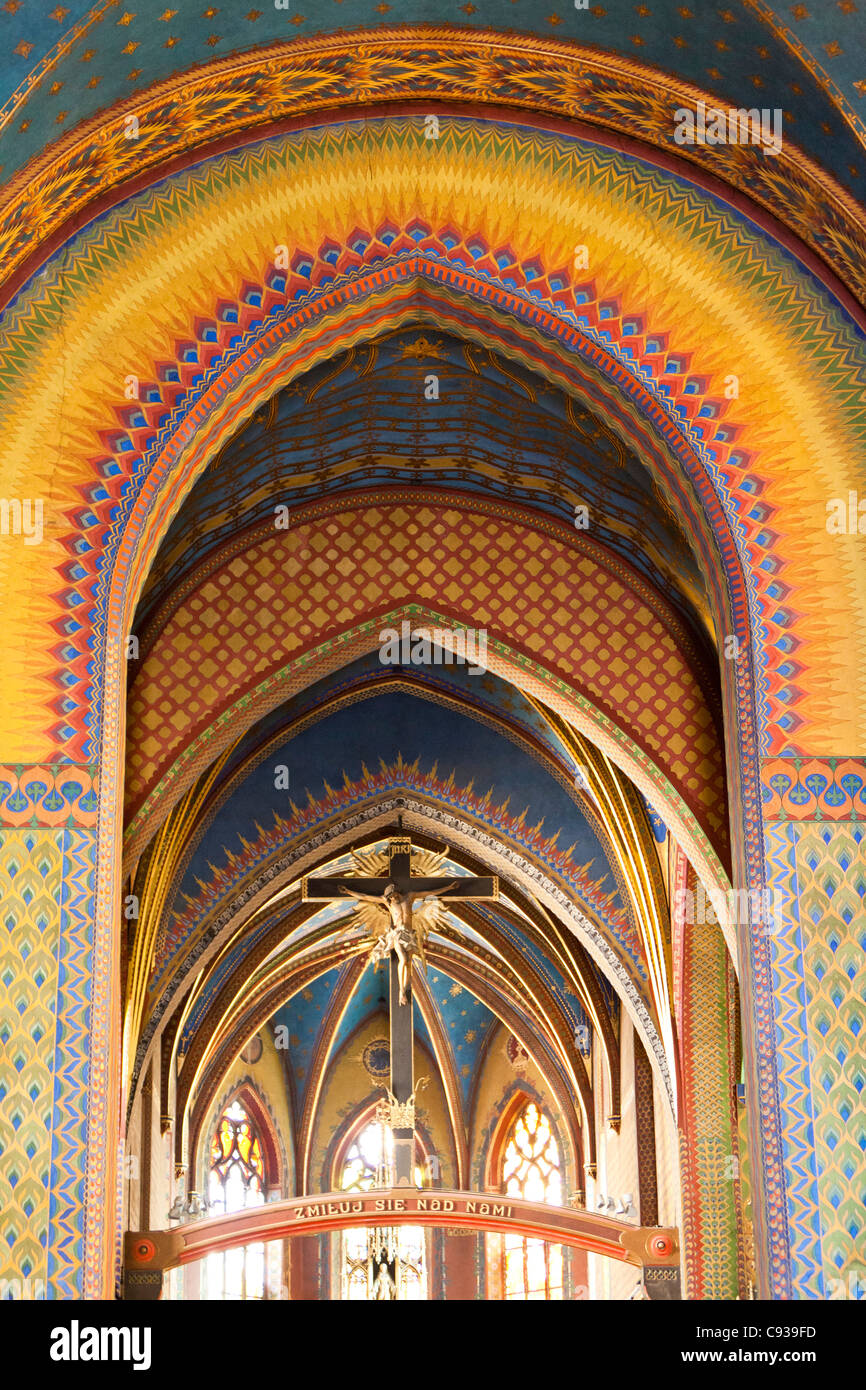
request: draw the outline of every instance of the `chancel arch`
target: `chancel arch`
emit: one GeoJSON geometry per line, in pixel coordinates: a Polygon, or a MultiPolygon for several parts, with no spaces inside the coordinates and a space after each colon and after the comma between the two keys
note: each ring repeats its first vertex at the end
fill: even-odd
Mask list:
{"type": "MultiPolygon", "coordinates": [[[[321,918],[306,943],[296,880],[406,831],[416,853],[449,853],[448,868],[501,879],[505,906],[455,910],[427,962],[452,984],[416,1009],[432,1057],[444,1058],[452,987],[475,1000],[485,1047],[441,1066],[443,1105],[469,1173],[479,1071],[506,1033],[571,1113],[606,1199],[637,1188],[651,1094],[662,1224],[681,1227],[686,1286],[702,1297],[822,1295],[863,1232],[849,1169],[860,1137],[843,1124],[863,962],[852,911],[840,919],[819,868],[827,860],[856,908],[863,773],[863,569],[850,536],[825,526],[825,503],[862,485],[862,240],[849,168],[822,169],[818,114],[773,169],[760,151],[673,150],[666,103],[700,96],[692,69],[667,76],[566,43],[485,35],[485,72],[517,71],[507,111],[478,89],[476,40],[442,33],[424,99],[436,98],[440,138],[424,138],[413,25],[370,38],[371,99],[403,103],[342,112],[330,85],[304,97],[282,79],[348,59],[346,40],[323,36],[170,78],[99,113],[33,159],[31,197],[14,177],[0,204],[0,239],[11,248],[0,472],[5,496],[50,496],[42,545],[0,548],[0,584],[11,596],[3,662],[5,890],[22,925],[14,968],[47,1016],[55,993],[63,1048],[15,1034],[39,1081],[8,1079],[30,1120],[5,1161],[86,1186],[87,1202],[25,1201],[17,1167],[6,1217],[6,1245],[50,1262],[55,1293],[100,1296],[114,1286],[116,1187],[122,1184],[127,1228],[156,1229],[182,1181],[165,1162],[188,1163],[241,1052],[288,1001],[310,995],[329,1027],[290,1076],[274,1035],[265,1047],[288,1155],[285,1180],[300,1194],[333,1044],[352,1009],[354,944],[321,918]],[[339,682],[373,691],[383,624],[444,631],[439,658],[470,628],[485,631],[484,698],[452,684],[442,704],[416,702],[438,753],[394,749],[367,693],[340,727],[339,682]],[[222,790],[255,784],[256,740],[269,758],[280,706],[305,699],[335,702],[329,729],[343,728],[331,786],[295,764],[307,732],[299,710],[281,763],[307,800],[261,828],[222,790]],[[464,706],[480,730],[505,728],[498,702],[519,707],[520,739],[457,775],[451,756],[464,706]],[[694,937],[673,920],[678,891],[721,907],[727,892],[774,895],[773,929],[753,897],[734,923],[704,916],[694,937]],[[755,1175],[751,1213],[711,1166],[744,1147],[755,1175]],[[506,400],[533,406],[531,428],[486,445],[484,423],[506,400]],[[59,950],[38,978],[24,967],[43,895],[59,950]],[[211,137],[202,118],[206,83],[238,84],[234,115],[211,137]],[[397,422],[376,434],[363,402],[382,365],[397,422]],[[550,774],[523,800],[508,778],[534,741],[550,774]],[[173,108],[134,152],[121,134],[126,114],[145,122],[170,90],[173,108]],[[59,1128],[36,1115],[25,1087],[62,1096],[73,1120],[59,1128]],[[139,1136],[153,1170],[134,1191],[117,1152],[139,1136]],[[830,982],[823,939],[808,924],[831,919],[846,964],[830,982]],[[316,460],[290,461],[291,427],[318,428],[316,460]],[[318,405],[341,391],[342,441],[328,437],[318,405]],[[702,1048],[725,1059],[718,1089],[697,1084],[702,1048]],[[802,1096],[819,1095],[814,1144],[802,1141],[802,1096]],[[416,363],[417,410],[400,411],[411,380],[387,355],[416,363]],[[415,54],[399,79],[382,67],[403,45],[415,54]],[[638,87],[653,119],[638,124],[627,114],[638,87]],[[568,862],[572,822],[592,856],[568,862]],[[384,747],[363,769],[368,720],[384,747]],[[742,1063],[746,1120],[730,1099],[742,1063]],[[670,1130],[685,1131],[682,1185],[670,1130]],[[449,416],[449,385],[469,403],[449,416]],[[227,506],[222,468],[240,483],[227,506]]],[[[315,1287],[312,1256],[299,1287],[315,1287]]]]}

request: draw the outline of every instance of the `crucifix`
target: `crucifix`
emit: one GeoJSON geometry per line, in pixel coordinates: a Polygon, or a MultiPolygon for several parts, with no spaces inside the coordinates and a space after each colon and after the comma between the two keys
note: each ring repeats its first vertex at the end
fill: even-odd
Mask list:
{"type": "MultiPolygon", "coordinates": [[[[435,898],[460,901],[498,899],[498,879],[494,876],[413,876],[411,870],[411,839],[401,834],[388,842],[388,876],[372,877],[305,877],[302,881],[302,898],[309,901],[331,901],[347,898],[374,904],[381,909],[388,929],[376,930],[371,957],[389,961],[390,1063],[390,1120],[394,1141],[394,1186],[414,1186],[414,1098],[413,1053],[414,1031],[411,979],[413,957],[423,952],[422,930],[412,909],[416,900],[435,898]]],[[[397,825],[402,832],[402,816],[397,825]]]]}

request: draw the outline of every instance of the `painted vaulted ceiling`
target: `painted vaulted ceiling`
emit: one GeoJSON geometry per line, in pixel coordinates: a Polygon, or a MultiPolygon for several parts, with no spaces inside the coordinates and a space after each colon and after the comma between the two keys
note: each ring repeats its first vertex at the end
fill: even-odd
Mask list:
{"type": "MultiPolygon", "coordinates": [[[[351,801],[361,802],[366,782],[372,795],[385,768],[407,767],[406,784],[423,780],[444,806],[474,793],[481,818],[519,840],[532,839],[540,856],[565,854],[563,869],[585,911],[607,925],[636,972],[642,970],[639,947],[617,874],[592,809],[567,782],[564,772],[527,742],[518,744],[511,729],[520,726],[516,718],[506,722],[504,685],[488,675],[481,678],[500,699],[499,710],[491,699],[480,721],[457,708],[408,694],[383,692],[320,717],[285,742],[269,739],[266,759],[249,759],[242,780],[235,780],[229,796],[210,813],[203,835],[188,858],[186,870],[178,885],[175,909],[157,947],[153,988],[168,979],[212,903],[207,888],[240,864],[255,865],[256,846],[274,821],[310,804],[320,810],[322,823],[339,815],[340,803],[335,793],[347,778],[357,786],[351,801]],[[275,768],[288,768],[290,790],[275,787],[275,768]]],[[[401,781],[396,769],[386,777],[386,785],[401,781]]],[[[437,698],[435,686],[427,697],[437,698]]]]}
{"type": "MultiPolygon", "coordinates": [[[[573,732],[502,676],[444,665],[384,667],[376,650],[345,662],[247,726],[161,832],[182,844],[154,935],[147,999],[153,1029],[179,988],[185,990],[217,923],[230,918],[234,904],[284,849],[390,793],[420,795],[437,815],[458,813],[554,875],[597,932],[647,1019],[665,1017],[665,978],[649,955],[644,923],[639,924],[616,825],[576,780],[585,758],[573,732]],[[290,786],[275,783],[275,769],[286,768],[290,786]]],[[[135,621],[145,661],[177,608],[220,565],[230,567],[245,536],[273,530],[275,511],[285,510],[290,550],[297,510],[325,498],[350,500],[361,489],[413,485],[517,506],[571,528],[576,506],[589,506],[595,542],[624,560],[677,612],[707,668],[714,662],[711,608],[688,523],[637,457],[600,417],[505,356],[420,323],[339,354],[278,392],[224,446],[185,497],[154,560],[135,621]]],[[[303,1106],[312,1070],[382,1008],[381,989],[354,983],[346,957],[331,954],[343,928],[339,905],[299,917],[295,898],[278,895],[258,910],[196,988],[178,1040],[178,1055],[191,1075],[215,1011],[236,991],[228,1016],[241,1032],[252,1020],[243,998],[285,967],[284,1001],[273,1013],[293,1038],[286,1079],[295,1106],[303,1106]],[[308,963],[302,986],[294,985],[290,959],[308,963]],[[329,1001],[337,994],[346,1007],[333,1013],[329,1001]]],[[[478,909],[475,918],[454,917],[428,1000],[453,1048],[453,1070],[468,1105],[478,1059],[497,1007],[472,993],[472,972],[481,961],[481,981],[498,968],[488,929],[506,952],[500,968],[527,971],[555,1003],[566,1037],[573,1039],[592,1002],[552,962],[511,908],[504,916],[478,909]],[[474,1021],[457,1039],[450,990],[463,990],[474,1021]]],[[[594,1029],[604,1015],[609,1047],[616,993],[604,973],[585,961],[595,995],[594,1029]]],[[[653,811],[634,798],[630,815],[663,845],[667,831],[653,811]]],[[[555,1072],[568,1066],[536,1023],[536,1046],[555,1072]]],[[[160,862],[164,839],[143,852],[144,875],[160,862]]],[[[242,597],[233,586],[214,621],[221,624],[242,597]]],[[[457,548],[451,561],[455,579],[475,561],[457,548]]],[[[147,741],[150,713],[132,735],[131,749],[147,741]]],[[[143,841],[139,816],[133,875],[143,841]]],[[[279,611],[279,580],[268,601],[279,611]]],[[[295,544],[317,544],[308,529],[295,544]]],[[[345,554],[350,570],[364,558],[345,554]]],[[[134,699],[139,672],[129,671],[134,699]]],[[[630,857],[644,864],[645,845],[630,857]]]]}
{"type": "Polygon", "coordinates": [[[866,160],[862,146],[866,95],[866,13],[857,0],[810,0],[803,4],[769,5],[762,0],[712,0],[681,4],[674,0],[649,0],[645,3],[589,3],[579,10],[570,0],[483,0],[478,4],[447,0],[401,0],[392,4],[361,0],[325,0],[277,8],[272,0],[215,5],[198,0],[102,0],[74,0],[52,6],[51,0],[6,0],[0,6],[0,43],[4,124],[0,136],[0,164],[6,177],[81,121],[155,83],[176,77],[192,66],[226,59],[276,42],[300,44],[313,36],[370,27],[384,33],[404,25],[458,26],[470,33],[490,29],[588,45],[652,67],[710,93],[722,106],[781,108],[785,113],[785,136],[826,168],[863,201],[866,190],[866,160]]]}
{"type": "Polygon", "coordinates": [[[271,746],[266,761],[255,767],[214,817],[189,866],[183,887],[187,892],[208,862],[217,863],[220,853],[242,850],[238,835],[249,835],[275,813],[285,813],[292,801],[300,805],[327,796],[327,788],[342,786],[344,772],[353,780],[361,776],[363,765],[377,773],[380,763],[394,764],[400,756],[409,765],[419,759],[425,768],[438,764],[438,775],[444,783],[453,771],[457,786],[473,785],[480,796],[493,787],[492,805],[509,800],[511,812],[519,816],[525,809],[527,825],[541,825],[550,837],[558,831],[562,849],[573,843],[577,862],[595,861],[591,878],[601,892],[612,893],[615,887],[605,868],[602,851],[578,813],[577,797],[520,747],[503,747],[502,734],[454,710],[399,694],[383,693],[365,701],[362,707],[353,704],[296,733],[284,746],[271,746]],[[274,767],[287,766],[290,790],[275,787],[274,767]]]}
{"type": "MultiPolygon", "coordinates": [[[[554,357],[541,359],[505,321],[497,335],[476,332],[470,303],[442,316],[422,295],[360,339],[337,337],[312,368],[285,379],[231,430],[179,503],[149,561],[132,631],[141,639],[141,666],[129,668],[127,877],[145,904],[129,971],[130,1050],[139,1063],[167,1018],[187,1100],[209,1062],[224,1066],[253,1027],[284,1023],[292,1040],[286,1082],[297,1109],[317,1068],[385,1010],[382,985],[345,946],[345,908],[303,904],[292,856],[348,869],[349,822],[364,844],[394,829],[384,819],[412,797],[428,817],[412,833],[440,850],[459,827],[448,861],[455,872],[489,871],[496,854],[520,861],[561,895],[561,919],[517,877],[499,903],[449,913],[436,940],[416,1028],[430,1052],[447,1045],[464,1109],[497,1018],[519,1032],[520,1016],[565,1089],[576,1086],[574,1037],[584,1026],[603,1043],[613,1068],[617,1010],[626,999],[671,1092],[670,945],[665,912],[667,825],[604,751],[511,676],[444,665],[385,667],[371,644],[340,648],[346,615],[335,615],[336,652],[246,717],[254,652],[273,644],[272,627],[328,577],[338,603],[340,580],[375,590],[365,622],[385,610],[346,522],[339,564],[314,550],[368,493],[398,538],[400,508],[449,505],[448,539],[432,526],[413,554],[410,583],[423,573],[425,544],[449,556],[434,582],[442,604],[451,586],[477,598],[527,518],[526,567],[513,610],[557,602],[557,651],[588,673],[595,662],[574,633],[614,611],[615,640],[648,644],[604,653],[603,666],[665,683],[634,696],[633,716],[677,758],[693,759],[715,851],[728,854],[722,802],[724,755],[717,733],[719,592],[711,541],[647,444],[641,421],[592,378],[579,394],[554,357]],[[586,507],[602,580],[552,596],[556,559],[539,587],[531,579],[549,533],[568,545],[586,507]],[[216,665],[247,664],[234,707],[213,705],[213,730],[195,724],[205,644],[224,640],[216,665]],[[697,731],[686,728],[667,646],[670,635],[697,690],[697,731]],[[452,522],[483,507],[506,525],[475,528],[494,560],[487,571],[452,522]],[[616,610],[622,576],[649,608],[616,610]],[[198,637],[194,605],[203,590],[215,593],[198,637]],[[272,573],[249,558],[257,545],[271,548],[272,573]],[[674,706],[673,724],[662,727],[663,693],[674,706]],[[285,530],[272,545],[276,511],[286,511],[285,530]],[[589,936],[573,931],[569,911],[579,914],[589,936]]],[[[0,9],[7,31],[5,124],[0,118],[0,160],[6,177],[84,120],[204,63],[220,63],[276,42],[301,47],[311,35],[428,22],[470,35],[487,28],[608,50],[738,105],[782,106],[787,137],[855,192],[862,188],[854,77],[835,92],[813,62],[820,35],[800,54],[771,11],[737,0],[729,8],[647,5],[568,8],[544,13],[524,0],[475,5],[318,5],[313,13],[204,4],[37,7],[14,0],[0,9]]],[[[118,404],[104,447],[134,453],[132,442],[192,406],[211,354],[231,353],[283,291],[288,303],[339,284],[348,260],[385,265],[423,245],[426,255],[554,312],[570,290],[570,271],[454,223],[447,192],[434,229],[410,208],[399,226],[386,218],[369,234],[359,219],[294,243],[290,268],[269,265],[262,287],[247,243],[237,285],[173,331],[178,363],[155,359],[140,400],[118,404]]],[[[642,354],[684,394],[676,419],[721,450],[739,439],[715,390],[648,320],[585,284],[576,284],[571,315],[631,365],[642,354]]],[[[140,214],[148,197],[167,208],[182,184],[236,179],[254,154],[227,147],[187,171],[167,163],[148,192],[130,186],[103,218],[119,225],[140,214]]],[[[687,166],[663,174],[648,155],[646,178],[672,184],[708,221],[740,226],[789,272],[790,252],[715,189],[691,184],[687,166]]],[[[588,186],[628,199],[625,154],[592,148],[588,186]]],[[[18,296],[13,323],[48,279],[42,270],[18,296]]],[[[558,170],[565,146],[547,135],[532,140],[558,170]]],[[[452,138],[468,138],[474,114],[452,117],[452,138]]],[[[323,159],[344,159],[343,146],[322,136],[323,159]]],[[[525,159],[523,136],[508,135],[509,159],[525,159]]],[[[100,225],[81,218],[78,239],[90,243],[100,225]]],[[[268,160],[284,136],[270,133],[260,149],[268,160]]],[[[374,132],[391,149],[390,115],[374,132]]],[[[379,577],[397,574],[391,550],[379,577]]],[[[837,6],[850,35],[859,22],[837,6]]],[[[310,614],[314,634],[332,621],[310,614]]],[[[836,56],[851,65],[847,36],[836,56]]]]}
{"type": "MultiPolygon", "coordinates": [[[[298,992],[276,1011],[269,1023],[273,1030],[286,1029],[289,1045],[286,1069],[287,1088],[295,1113],[300,1114],[307,1097],[314,1057],[325,1049],[331,1063],[345,1048],[351,1053],[355,1038],[370,1020],[379,1019],[383,1044],[387,1050],[388,1024],[387,972],[368,964],[364,970],[341,1017],[330,1017],[328,1005],[338,986],[341,971],[332,969],[298,992]]],[[[494,1012],[468,987],[440,968],[430,966],[423,976],[424,996],[435,1008],[461,1093],[464,1116],[469,1117],[481,1060],[499,1020],[494,1012]]],[[[574,992],[538,951],[534,951],[536,962],[547,974],[557,998],[568,1017],[573,1033],[581,1026],[590,1029],[591,1024],[574,992]]],[[[424,1011],[417,1007],[414,1014],[416,1038],[432,1057],[434,1050],[424,1011]]],[[[556,1058],[538,1039],[538,1053],[548,1065],[557,1068],[556,1058]]],[[[505,920],[491,908],[488,916],[502,927],[505,920]]],[[[453,917],[450,925],[465,933],[465,926],[453,917]]],[[[520,944],[529,949],[525,936],[520,944]]]]}
{"type": "MultiPolygon", "coordinates": [[[[9,614],[2,686],[10,764],[68,769],[102,852],[121,837],[110,808],[126,794],[124,900],[140,906],[107,957],[123,982],[123,1081],[132,1102],[147,1061],[177,1098],[176,1159],[188,1120],[258,1030],[283,1021],[291,1037],[285,1079],[297,1113],[327,1060],[384,1015],[383,977],[370,978],[345,905],[306,902],[301,880],[401,834],[456,873],[498,873],[503,890],[496,904],[454,904],[431,932],[417,1025],[421,1045],[443,1057],[465,1111],[495,1019],[539,1052],[558,1097],[582,1107],[588,1139],[596,1108],[577,1038],[585,1028],[603,1053],[611,1115],[619,1113],[619,1008],[627,1011],[675,1114],[679,1071],[673,1000],[681,984],[668,898],[690,869],[722,894],[733,868],[759,874],[758,758],[854,750],[862,727],[862,573],[809,518],[859,475],[862,335],[852,296],[862,291],[866,0],[691,0],[476,0],[242,0],[0,0],[0,247],[9,349],[2,366],[4,479],[48,481],[55,505],[39,557],[23,547],[0,558],[24,598],[9,614]],[[375,646],[382,613],[405,611],[491,627],[498,665],[477,675],[443,665],[384,667],[375,646]],[[704,98],[724,106],[780,110],[786,148],[683,149],[674,143],[674,108],[704,98]],[[734,630],[754,646],[747,676],[717,650],[734,630]],[[428,93],[444,124],[434,151],[423,126],[428,93]],[[743,722],[720,735],[721,687],[743,722]],[[143,648],[137,669],[118,655],[131,630],[143,648]],[[586,505],[592,534],[578,539],[572,519],[586,505]],[[750,822],[729,827],[728,796],[750,822]]],[[[752,1022],[776,1095],[769,985],[752,1022]]],[[[103,868],[97,857],[98,932],[119,926],[103,868]]],[[[773,1115],[764,1156],[782,1151],[773,1115]]]]}
{"type": "MultiPolygon", "coordinates": [[[[151,998],[155,1003],[196,957],[196,941],[209,920],[256,870],[263,831],[304,806],[331,824],[370,794],[401,788],[404,772],[410,787],[423,783],[432,805],[471,804],[482,825],[525,848],[543,866],[549,857],[586,913],[610,939],[652,1006],[647,968],[620,866],[591,799],[573,785],[573,754],[534,704],[492,673],[471,677],[465,669],[445,667],[411,670],[412,685],[401,679],[382,682],[382,665],[369,656],[290,701],[244,737],[223,766],[207,810],[189,844],[156,948],[151,998]],[[347,808],[335,794],[348,778],[355,788],[347,808]],[[289,789],[275,786],[274,769],[290,769],[289,789]]],[[[468,1124],[483,1051],[496,1025],[520,1004],[513,986],[498,994],[497,972],[528,971],[528,995],[547,992],[571,1046],[581,1028],[591,1038],[602,1011],[608,1047],[617,1015],[616,995],[602,972],[586,960],[596,1008],[592,1018],[574,978],[539,945],[532,924],[505,883],[501,905],[474,904],[470,913],[448,912],[427,945],[432,961],[423,979],[424,1007],[417,1010],[417,1039],[434,1056],[428,1018],[433,1010],[468,1124]],[[482,962],[483,999],[471,984],[476,960],[482,962]]],[[[229,987],[238,990],[239,1017],[245,1017],[243,996],[284,960],[328,961],[323,952],[345,938],[352,912],[340,902],[297,917],[297,895],[283,887],[233,942],[201,986],[179,1032],[178,1057],[185,1066],[229,987]]],[[[380,1015],[387,1036],[385,976],[366,968],[358,979],[345,955],[342,964],[313,973],[299,986],[286,985],[288,996],[270,1017],[271,1027],[284,1026],[290,1043],[285,1062],[288,1101],[299,1118],[308,1102],[308,1088],[326,1058],[336,1058],[365,1024],[380,1015]]],[[[531,1052],[546,1072],[573,1086],[558,1047],[529,1013],[531,1052]]],[[[346,853],[328,862],[328,873],[352,868],[346,853]]],[[[467,872],[458,860],[448,859],[443,872],[467,872]]]]}
{"type": "MultiPolygon", "coordinates": [[[[287,1098],[298,1123],[309,1100],[310,1087],[324,1063],[333,1064],[345,1049],[352,1056],[358,1034],[373,1020],[378,1020],[383,1050],[388,1051],[388,1015],[387,972],[368,963],[355,981],[343,1007],[333,1009],[352,968],[346,965],[328,970],[295,991],[273,1014],[268,1022],[276,1038],[281,1029],[287,1042],[284,1061],[287,1098]]],[[[432,1059],[436,1054],[427,1019],[431,1008],[437,1017],[436,1030],[448,1051],[449,1067],[458,1083],[464,1120],[469,1123],[483,1055],[501,1019],[490,1003],[481,1000],[463,975],[460,979],[439,965],[430,964],[415,989],[422,999],[414,1014],[416,1039],[432,1059]]],[[[585,1029],[585,1048],[591,1047],[592,1022],[573,986],[515,923],[513,914],[500,911],[496,905],[483,905],[477,910],[489,927],[533,963],[533,968],[543,976],[572,1036],[585,1029]]],[[[433,932],[428,951],[443,942],[460,943],[468,960],[477,944],[490,948],[490,939],[479,935],[454,913],[446,913],[446,933],[433,932]]],[[[179,1037],[179,1055],[183,1058],[226,972],[218,972],[191,1012],[179,1037]]],[[[291,939],[312,938],[327,920],[343,933],[350,915],[340,903],[315,914],[291,939]]],[[[568,1086],[568,1078],[551,1043],[536,1031],[533,1036],[533,1052],[545,1071],[554,1070],[568,1086]]],[[[615,1018],[614,994],[604,991],[602,975],[595,977],[615,1018]]],[[[459,872],[459,865],[445,862],[444,871],[459,872]]]]}
{"type": "Polygon", "coordinates": [[[712,632],[707,594],[681,514],[607,424],[557,389],[500,356],[438,332],[415,329],[390,336],[311,371],[269,403],[213,462],[187,497],[166,538],[139,610],[138,624],[143,629],[168,592],[240,530],[274,517],[277,504],[292,508],[308,500],[349,493],[353,489],[399,483],[432,484],[519,501],[573,525],[577,506],[587,506],[594,535],[635,565],[666,595],[699,638],[712,632]],[[437,398],[431,400],[425,384],[433,373],[437,398]]]}
{"type": "MultiPolygon", "coordinates": [[[[441,1021],[443,1032],[448,1041],[463,1097],[464,1112],[468,1114],[471,1092],[481,1054],[497,1021],[492,1011],[467,989],[440,970],[431,968],[426,973],[425,980],[441,1021]]],[[[311,1073],[310,1063],[323,1042],[323,1034],[328,1025],[327,1003],[336,986],[339,971],[331,971],[293,997],[274,1014],[272,1027],[286,1027],[291,1050],[288,1083],[297,1113],[305,1100],[311,1073]]],[[[387,1046],[388,1028],[387,974],[384,969],[367,966],[352,995],[345,1012],[331,1033],[329,1054],[332,1060],[346,1047],[351,1048],[353,1038],[373,1018],[380,1018],[383,1039],[387,1046]]],[[[422,1010],[417,1008],[414,1012],[416,1036],[431,1055],[433,1048],[422,1010]]]]}
{"type": "MultiPolygon", "coordinates": [[[[572,974],[563,971],[538,944],[530,921],[505,886],[500,902],[474,905],[470,914],[447,909],[427,937],[427,966],[416,980],[415,1034],[431,1065],[443,1065],[459,1098],[456,1123],[470,1127],[484,1055],[501,1022],[509,1033],[509,1019],[521,1002],[510,967],[524,966],[526,997],[532,1001],[519,1031],[537,1066],[567,1090],[574,1082],[562,1050],[563,1037],[588,1055],[600,1017],[605,1021],[597,1044],[608,1050],[619,1018],[615,995],[601,973],[589,966],[594,1007],[589,1010],[572,974]],[[535,1009],[546,999],[558,1017],[559,1037],[546,1034],[535,1009]],[[472,970],[477,960],[483,967],[475,987],[472,970]]],[[[296,1126],[301,1126],[323,1073],[344,1055],[367,1066],[368,1074],[381,1084],[387,1073],[388,1033],[387,973],[364,961],[363,954],[338,966],[319,970],[288,989],[288,996],[267,1020],[282,1054],[287,1099],[296,1126]],[[379,1029],[379,1071],[374,1075],[358,1045],[358,1036],[372,1024],[379,1029]]],[[[324,942],[338,943],[353,933],[351,906],[338,902],[323,905],[297,927],[287,926],[265,963],[273,967],[284,959],[321,959],[324,942]]],[[[255,960],[259,931],[246,932],[212,973],[185,1020],[178,1039],[178,1059],[184,1069],[231,977],[242,982],[244,956],[255,960]]],[[[343,854],[327,864],[328,873],[352,870],[351,856],[343,854]]],[[[444,859],[441,871],[460,875],[466,869],[454,859],[444,859]]],[[[297,907],[296,899],[282,895],[287,924],[297,907]]],[[[382,852],[387,841],[367,845],[366,853],[382,852]]],[[[263,974],[250,970],[253,987],[263,974]]]]}

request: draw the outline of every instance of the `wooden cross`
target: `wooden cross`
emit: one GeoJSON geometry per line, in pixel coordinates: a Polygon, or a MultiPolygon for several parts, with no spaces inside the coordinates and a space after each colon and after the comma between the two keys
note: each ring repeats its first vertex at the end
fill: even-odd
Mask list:
{"type": "MultiPolygon", "coordinates": [[[[411,839],[402,835],[389,841],[389,873],[382,877],[305,877],[302,881],[302,898],[309,901],[339,901],[356,894],[384,900],[385,889],[393,886],[409,900],[410,911],[413,899],[432,895],[457,901],[498,899],[498,877],[413,876],[411,872],[411,839]]],[[[390,996],[390,1045],[391,1093],[398,1106],[397,1123],[392,1120],[395,1149],[395,1186],[414,1186],[414,1125],[409,1123],[414,1113],[414,1027],[411,987],[411,962],[404,1004],[401,997],[398,953],[393,948],[389,954],[390,996]]]]}

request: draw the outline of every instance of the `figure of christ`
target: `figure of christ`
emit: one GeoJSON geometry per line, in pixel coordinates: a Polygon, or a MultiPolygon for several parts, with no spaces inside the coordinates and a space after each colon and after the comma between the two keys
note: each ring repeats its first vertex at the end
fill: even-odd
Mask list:
{"type": "Polygon", "coordinates": [[[372,958],[378,960],[387,958],[391,950],[395,951],[398,961],[398,979],[401,1007],[408,1003],[408,988],[412,955],[418,951],[419,945],[413,921],[413,902],[426,899],[442,897],[460,885],[454,884],[441,889],[417,895],[401,892],[395,883],[388,882],[381,897],[359,892],[351,892],[344,886],[340,891],[343,896],[385,907],[389,915],[391,926],[377,941],[372,958]]]}

